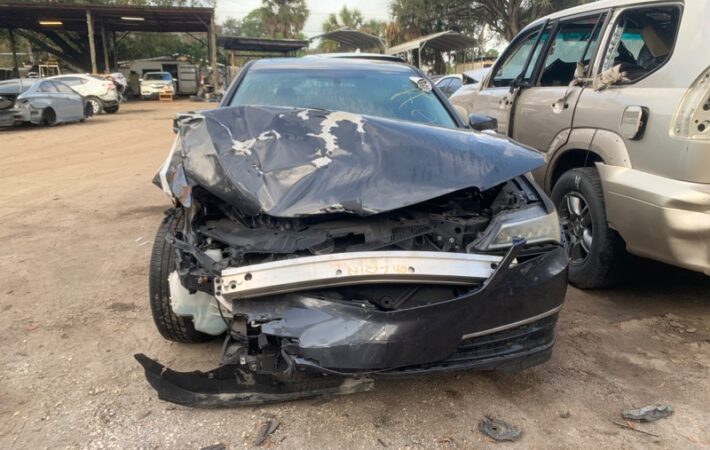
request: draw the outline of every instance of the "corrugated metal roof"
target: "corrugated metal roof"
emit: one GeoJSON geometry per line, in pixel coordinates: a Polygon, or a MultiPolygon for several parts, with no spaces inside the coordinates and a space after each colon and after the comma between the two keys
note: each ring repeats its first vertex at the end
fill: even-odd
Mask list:
{"type": "Polygon", "coordinates": [[[224,36],[217,36],[217,46],[222,47],[227,50],[264,52],[277,53],[287,53],[299,50],[309,45],[307,40],[277,39],[251,38],[247,37],[224,36]]]}
{"type": "Polygon", "coordinates": [[[347,28],[342,28],[337,30],[322,34],[311,38],[311,40],[318,39],[326,39],[334,41],[344,46],[355,49],[360,49],[385,48],[384,41],[378,37],[367,33],[347,28]]]}
{"type": "Polygon", "coordinates": [[[45,3],[8,3],[0,1],[0,28],[10,28],[36,30],[74,31],[82,33],[87,32],[86,11],[91,10],[96,27],[103,23],[106,31],[165,32],[207,32],[214,8],[170,7],[147,7],[143,6],[45,3]],[[51,27],[40,25],[39,20],[52,20],[61,23],[51,27]]]}
{"type": "Polygon", "coordinates": [[[419,49],[421,46],[433,48],[440,51],[447,51],[460,50],[474,47],[477,43],[473,38],[454,31],[445,31],[424,36],[402,44],[385,49],[385,53],[390,54],[402,53],[411,50],[419,49]]]}

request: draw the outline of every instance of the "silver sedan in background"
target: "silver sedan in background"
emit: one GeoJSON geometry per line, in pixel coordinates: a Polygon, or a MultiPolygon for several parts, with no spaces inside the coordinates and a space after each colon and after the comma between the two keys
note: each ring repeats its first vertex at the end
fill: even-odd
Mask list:
{"type": "Polygon", "coordinates": [[[92,113],[84,98],[64,83],[54,80],[43,80],[15,79],[0,83],[0,95],[5,101],[0,103],[0,126],[9,126],[25,122],[50,126],[60,123],[82,121],[92,113]],[[14,105],[10,108],[10,103],[14,100],[14,105]]]}

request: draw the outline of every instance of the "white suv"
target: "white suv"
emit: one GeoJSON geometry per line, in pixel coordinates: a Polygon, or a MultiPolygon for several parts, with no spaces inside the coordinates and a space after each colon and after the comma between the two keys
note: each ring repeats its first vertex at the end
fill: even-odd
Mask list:
{"type": "Polygon", "coordinates": [[[570,259],[570,281],[579,287],[601,287],[617,280],[625,249],[631,253],[710,274],[710,50],[710,3],[706,0],[666,1],[615,0],[595,2],[553,14],[531,23],[514,38],[478,91],[451,97],[451,102],[475,114],[474,121],[497,119],[498,131],[545,153],[547,164],[534,172],[534,177],[549,192],[558,209],[570,259]]]}
{"type": "Polygon", "coordinates": [[[118,112],[119,108],[119,100],[117,91],[115,85],[112,81],[104,79],[98,76],[81,74],[66,74],[48,78],[58,80],[68,85],[75,91],[86,98],[87,104],[91,106],[92,113],[97,114],[104,112],[110,114],[118,112]]]}

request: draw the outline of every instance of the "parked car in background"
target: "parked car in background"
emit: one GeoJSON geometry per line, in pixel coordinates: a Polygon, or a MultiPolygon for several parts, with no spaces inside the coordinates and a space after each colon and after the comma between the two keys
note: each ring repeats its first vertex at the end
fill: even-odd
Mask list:
{"type": "Polygon", "coordinates": [[[60,123],[82,121],[91,113],[84,98],[65,84],[56,80],[17,79],[0,82],[0,126],[9,126],[25,122],[51,126],[60,123]]]}
{"type": "Polygon", "coordinates": [[[477,91],[483,81],[490,71],[490,68],[483,68],[465,72],[462,77],[463,83],[461,87],[453,92],[449,97],[450,101],[455,104],[467,101],[462,99],[466,96],[470,96],[477,91]],[[458,102],[453,100],[455,96],[459,101],[458,102]]]}
{"type": "Polygon", "coordinates": [[[119,108],[119,99],[115,84],[111,80],[107,80],[99,76],[80,74],[65,74],[48,78],[54,80],[58,80],[68,85],[74,90],[86,98],[87,103],[91,106],[93,114],[99,114],[103,112],[110,114],[118,112],[119,108]]]}
{"type": "Polygon", "coordinates": [[[143,78],[140,81],[140,90],[142,99],[158,99],[160,92],[169,92],[174,95],[176,91],[176,86],[171,74],[167,72],[149,72],[144,74],[143,78]]]}
{"type": "Polygon", "coordinates": [[[545,152],[547,164],[534,172],[535,178],[551,195],[557,206],[570,259],[570,280],[579,287],[603,287],[618,279],[625,251],[710,275],[710,52],[705,50],[710,39],[710,3],[699,1],[656,1],[618,0],[597,2],[562,11],[536,21],[519,33],[496,63],[488,80],[472,95],[451,100],[471,112],[495,117],[499,132],[545,152]]]}
{"type": "Polygon", "coordinates": [[[448,98],[461,87],[463,86],[463,76],[460,74],[453,74],[440,77],[433,81],[436,85],[442,92],[448,98]]]}
{"type": "Polygon", "coordinates": [[[402,376],[461,370],[517,370],[547,361],[554,343],[556,319],[565,297],[567,256],[560,243],[559,221],[551,201],[525,174],[543,163],[541,153],[505,138],[472,131],[421,70],[399,62],[311,57],[263,59],[247,63],[226,93],[220,108],[176,117],[177,140],[156,179],[175,205],[159,226],[150,263],[150,303],[156,327],[165,338],[180,342],[197,342],[227,333],[221,364],[216,372],[179,374],[142,355],[137,356],[160,398],[180,403],[208,405],[267,402],[305,396],[353,392],[372,380],[342,376],[402,376]]]}
{"type": "Polygon", "coordinates": [[[488,72],[489,72],[489,68],[482,68],[458,74],[447,75],[432,79],[440,90],[449,98],[455,94],[460,95],[459,92],[469,92],[475,90],[488,72]]]}

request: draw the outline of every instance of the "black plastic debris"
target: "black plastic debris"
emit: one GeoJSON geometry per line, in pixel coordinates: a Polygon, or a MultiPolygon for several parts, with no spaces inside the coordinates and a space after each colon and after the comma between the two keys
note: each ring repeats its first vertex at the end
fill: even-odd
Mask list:
{"type": "Polygon", "coordinates": [[[258,430],[254,440],[254,446],[261,446],[267,439],[270,435],[276,431],[280,424],[280,422],[274,418],[267,418],[261,425],[258,430]]]}
{"type": "Polygon", "coordinates": [[[493,418],[489,416],[487,416],[480,421],[478,427],[479,431],[488,436],[496,441],[509,441],[511,442],[516,441],[522,436],[522,431],[513,425],[500,419],[493,418]]]}
{"type": "Polygon", "coordinates": [[[673,414],[672,406],[659,404],[655,404],[636,409],[631,409],[622,411],[622,417],[628,420],[631,420],[639,422],[651,422],[668,417],[673,414]]]}
{"type": "Polygon", "coordinates": [[[226,450],[226,446],[224,444],[220,443],[216,444],[201,448],[200,450],[226,450]]]}
{"type": "Polygon", "coordinates": [[[298,372],[289,378],[283,378],[268,374],[259,374],[238,366],[226,365],[208,372],[176,372],[142,354],[135,354],[135,359],[143,366],[147,380],[158,393],[160,399],[178,404],[199,407],[228,407],[263,404],[310,398],[319,398],[363,392],[374,389],[374,379],[365,377],[345,377],[316,373],[298,372]]]}

